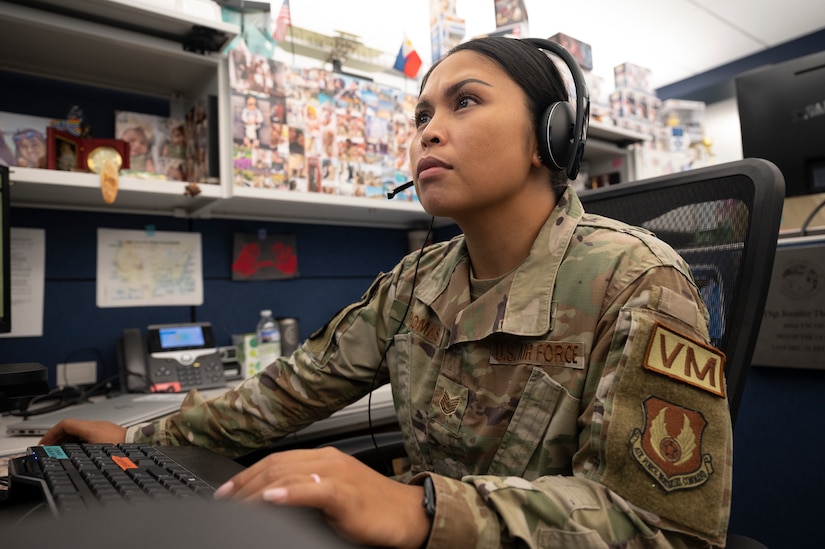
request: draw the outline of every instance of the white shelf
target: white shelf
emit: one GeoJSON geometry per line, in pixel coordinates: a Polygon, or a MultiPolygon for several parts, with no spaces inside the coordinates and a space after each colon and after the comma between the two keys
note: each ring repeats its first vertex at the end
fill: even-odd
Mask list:
{"type": "MultiPolygon", "coordinates": [[[[648,135],[620,128],[615,126],[592,122],[589,127],[588,138],[585,147],[584,160],[588,161],[597,171],[614,163],[627,164],[631,155],[629,147],[637,143],[650,139],[648,135]]],[[[630,177],[634,174],[626,174],[630,177]]]]}
{"type": "Polygon", "coordinates": [[[104,21],[113,26],[132,29],[145,34],[152,34],[173,40],[182,41],[194,26],[210,28],[223,35],[225,45],[238,34],[239,30],[237,26],[216,19],[213,15],[220,16],[220,9],[207,9],[215,6],[210,2],[200,1],[202,8],[195,2],[183,2],[187,9],[174,9],[175,0],[27,0],[18,3],[32,5],[37,4],[53,11],[61,11],[69,15],[73,15],[81,19],[104,21]]]}
{"type": "MultiPolygon", "coordinates": [[[[229,197],[213,202],[196,214],[199,216],[221,218],[269,220],[298,223],[310,223],[392,228],[407,228],[426,227],[431,219],[418,202],[381,198],[369,198],[242,187],[234,187],[229,197]]],[[[439,226],[450,224],[452,220],[437,218],[435,224],[439,226]]]]}
{"type": "MultiPolygon", "coordinates": [[[[117,198],[113,204],[106,204],[102,199],[99,176],[95,174],[12,167],[10,197],[12,206],[21,207],[162,215],[197,218],[223,218],[374,227],[401,228],[426,227],[431,218],[417,202],[308,193],[239,187],[233,188],[230,194],[217,185],[199,185],[201,193],[194,197],[185,195],[187,183],[178,181],[148,179],[120,176],[117,198]]],[[[446,219],[437,219],[436,224],[440,226],[452,223],[446,219]]]]}
{"type": "MultiPolygon", "coordinates": [[[[215,185],[200,185],[202,193],[195,197],[184,196],[186,183],[121,177],[118,198],[111,206],[102,202],[98,176],[91,174],[21,168],[12,168],[11,204],[18,207],[29,207],[169,215],[198,218],[220,218],[394,228],[410,228],[428,225],[430,218],[418,202],[320,194],[242,187],[225,188],[215,185]]],[[[588,140],[586,157],[592,165],[607,164],[616,159],[627,165],[629,161],[628,151],[615,142],[636,142],[636,135],[616,128],[596,129],[602,137],[609,136],[613,141],[592,138],[588,140]]],[[[451,224],[451,220],[440,218],[434,224],[441,226],[451,224]]]]}
{"type": "Polygon", "coordinates": [[[194,197],[184,195],[187,183],[178,181],[148,180],[121,176],[119,180],[118,193],[114,203],[106,205],[101,195],[99,174],[13,167],[10,170],[10,203],[16,207],[24,207],[94,211],[118,213],[136,213],[170,215],[180,217],[188,217],[198,210],[221,197],[221,188],[217,185],[200,185],[201,193],[194,197]]]}
{"type": "Polygon", "coordinates": [[[632,145],[651,139],[648,135],[610,125],[595,122],[591,122],[588,133],[588,138],[585,148],[584,160],[590,163],[590,175],[613,173],[619,172],[622,183],[635,179],[635,158],[632,145]]]}
{"type": "Polygon", "coordinates": [[[592,164],[598,164],[606,161],[608,162],[617,157],[622,157],[627,154],[627,149],[613,143],[596,139],[589,138],[585,146],[585,150],[584,159],[592,164]]]}
{"type": "Polygon", "coordinates": [[[102,24],[0,1],[0,17],[5,25],[0,34],[0,69],[8,70],[140,94],[169,98],[179,95],[186,97],[197,97],[214,84],[221,57],[220,53],[204,55],[185,51],[180,43],[102,24]]]}
{"type": "Polygon", "coordinates": [[[620,148],[625,148],[630,145],[651,139],[649,135],[607,124],[596,122],[591,122],[589,126],[587,148],[594,141],[598,141],[610,143],[620,148]]]}

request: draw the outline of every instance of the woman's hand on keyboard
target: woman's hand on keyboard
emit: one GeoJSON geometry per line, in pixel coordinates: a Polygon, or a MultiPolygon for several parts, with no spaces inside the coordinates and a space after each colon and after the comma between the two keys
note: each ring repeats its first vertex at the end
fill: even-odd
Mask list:
{"type": "Polygon", "coordinates": [[[110,422],[72,419],[63,419],[52,428],[41,438],[39,445],[54,445],[72,442],[107,443],[121,443],[125,441],[126,428],[110,422]]]}
{"type": "Polygon", "coordinates": [[[430,531],[430,521],[422,505],[424,494],[422,487],[404,484],[382,475],[353,457],[331,447],[316,449],[287,451],[271,454],[238,474],[216,491],[215,498],[254,502],[266,501],[279,505],[303,506],[319,509],[332,527],[344,538],[355,543],[391,547],[422,547],[430,531]]]}

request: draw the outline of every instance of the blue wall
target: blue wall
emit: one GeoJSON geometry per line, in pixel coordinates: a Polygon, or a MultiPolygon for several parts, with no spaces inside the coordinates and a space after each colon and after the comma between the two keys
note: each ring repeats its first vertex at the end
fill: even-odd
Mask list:
{"type": "Polygon", "coordinates": [[[825,392],[825,371],[773,368],[754,366],[750,370],[734,433],[734,462],[733,499],[730,532],[748,535],[773,549],[792,549],[821,547],[824,481],[819,466],[825,452],[825,437],[821,421],[823,396],[825,392]]]}
{"type": "MultiPolygon", "coordinates": [[[[272,308],[276,315],[300,318],[302,338],[321,326],[335,311],[361,296],[379,271],[388,271],[407,250],[406,232],[401,230],[217,220],[193,221],[163,217],[42,210],[12,208],[13,226],[46,228],[46,268],[44,337],[0,340],[0,362],[39,362],[49,367],[53,385],[56,362],[104,359],[97,377],[116,376],[115,339],[123,328],[165,322],[211,321],[219,344],[229,344],[231,334],[254,330],[260,308],[272,308]],[[205,298],[200,307],[152,307],[99,309],[95,306],[96,230],[100,227],[142,230],[149,223],[159,231],[194,231],[202,234],[205,298]],[[289,280],[261,282],[232,282],[230,268],[234,233],[257,233],[260,228],[271,234],[295,234],[300,276],[289,280]]],[[[825,452],[819,404],[825,394],[825,372],[754,367],[747,383],[735,432],[734,481],[731,531],[758,539],[773,549],[811,547],[818,534],[824,482],[817,466],[825,452]]],[[[440,241],[456,233],[453,227],[438,232],[440,241]]]]}
{"type": "Polygon", "coordinates": [[[43,337],[0,339],[0,362],[39,362],[49,367],[51,384],[55,384],[56,364],[67,361],[99,360],[98,380],[116,375],[115,340],[124,327],[144,327],[153,323],[208,321],[212,323],[217,345],[230,345],[232,334],[253,332],[262,308],[271,308],[275,316],[299,318],[302,337],[306,337],[342,307],[359,298],[379,272],[391,269],[407,250],[406,231],[398,229],[375,230],[366,228],[219,220],[186,220],[174,218],[12,208],[12,226],[46,229],[46,269],[43,337]],[[96,308],[96,243],[98,227],[141,230],[150,224],[158,231],[188,231],[201,233],[203,258],[204,302],[201,306],[96,308]],[[269,234],[295,235],[300,277],[275,281],[233,282],[230,271],[234,233],[257,234],[262,228],[269,234]]]}

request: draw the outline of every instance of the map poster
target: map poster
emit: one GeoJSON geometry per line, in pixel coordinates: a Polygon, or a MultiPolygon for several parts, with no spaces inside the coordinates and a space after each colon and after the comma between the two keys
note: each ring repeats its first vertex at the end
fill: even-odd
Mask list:
{"type": "Polygon", "coordinates": [[[123,230],[99,228],[97,252],[97,306],[102,308],[156,306],[199,305],[203,304],[203,288],[201,238],[199,233],[123,230]]]}

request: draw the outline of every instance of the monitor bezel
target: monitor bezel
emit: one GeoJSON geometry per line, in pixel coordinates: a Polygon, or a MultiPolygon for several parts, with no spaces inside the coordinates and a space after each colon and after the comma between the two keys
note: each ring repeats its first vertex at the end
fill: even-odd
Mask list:
{"type": "Polygon", "coordinates": [[[10,169],[6,166],[0,166],[0,290],[2,294],[2,303],[0,303],[0,333],[10,333],[12,328],[11,312],[12,307],[11,298],[11,272],[10,235],[11,228],[10,211],[10,169]]]}
{"type": "Polygon", "coordinates": [[[822,182],[822,167],[825,161],[819,139],[825,126],[825,117],[819,114],[823,101],[822,88],[825,83],[825,51],[778,63],[762,66],[735,76],[735,90],[742,142],[742,151],[745,158],[763,158],[775,164],[783,174],[785,181],[786,197],[809,195],[825,192],[825,186],[822,182]]]}

